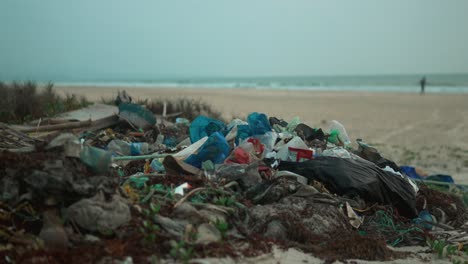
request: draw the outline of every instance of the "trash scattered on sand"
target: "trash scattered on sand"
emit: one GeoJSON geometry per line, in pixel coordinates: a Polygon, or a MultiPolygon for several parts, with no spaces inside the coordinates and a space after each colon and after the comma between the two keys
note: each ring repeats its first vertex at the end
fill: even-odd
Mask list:
{"type": "Polygon", "coordinates": [[[34,262],[73,263],[106,262],[109,258],[124,263],[148,263],[155,259],[187,262],[191,259],[225,257],[237,259],[258,256],[278,249],[294,248],[328,261],[349,259],[388,260],[405,257],[410,253],[395,252],[392,247],[411,246],[427,246],[436,253],[441,246],[446,257],[462,257],[468,244],[467,186],[457,185],[449,175],[427,175],[420,169],[398,165],[381,155],[376,148],[359,139],[353,144],[342,123],[332,120],[329,127],[313,128],[295,118],[289,122],[277,117],[269,117],[262,113],[251,113],[246,119],[224,122],[203,115],[191,120],[179,116],[172,122],[152,113],[143,106],[133,104],[127,92],[118,96],[119,113],[110,113],[86,124],[69,121],[57,127],[16,127],[0,124],[1,147],[0,158],[0,259],[8,263],[34,262]],[[45,136],[38,131],[51,131],[45,136]]]}

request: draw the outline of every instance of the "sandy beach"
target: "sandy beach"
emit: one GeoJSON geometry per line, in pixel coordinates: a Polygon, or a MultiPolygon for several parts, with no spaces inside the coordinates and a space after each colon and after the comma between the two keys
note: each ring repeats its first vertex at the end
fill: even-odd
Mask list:
{"type": "Polygon", "coordinates": [[[427,94],[423,95],[406,93],[338,92],[295,91],[285,90],[230,89],[195,88],[105,87],[62,86],[54,88],[60,93],[72,93],[86,96],[89,100],[98,101],[102,98],[114,98],[119,90],[126,90],[132,97],[144,99],[161,98],[174,99],[182,97],[200,99],[212,105],[215,110],[221,111],[227,120],[236,117],[245,118],[249,112],[260,112],[289,121],[297,115],[302,122],[312,127],[328,128],[327,122],[334,119],[343,123],[353,143],[358,137],[372,144],[387,158],[393,160],[399,165],[410,165],[419,167],[431,174],[447,174],[453,176],[457,183],[468,184],[468,94],[427,94]]]}

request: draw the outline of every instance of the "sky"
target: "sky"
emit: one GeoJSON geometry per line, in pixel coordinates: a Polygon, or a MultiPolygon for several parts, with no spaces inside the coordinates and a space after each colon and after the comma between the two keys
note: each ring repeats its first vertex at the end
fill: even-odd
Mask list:
{"type": "Polygon", "coordinates": [[[168,78],[282,76],[351,75],[438,73],[468,73],[468,1],[462,0],[321,0],[172,0],[168,1],[148,0],[86,0],[74,1],[52,0],[1,0],[0,5],[0,80],[79,81],[147,81],[168,78]]]}

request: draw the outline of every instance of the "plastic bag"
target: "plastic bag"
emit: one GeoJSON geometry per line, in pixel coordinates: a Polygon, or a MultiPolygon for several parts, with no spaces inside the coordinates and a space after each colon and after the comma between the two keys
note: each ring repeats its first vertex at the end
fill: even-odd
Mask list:
{"type": "Polygon", "coordinates": [[[255,138],[259,139],[262,144],[264,145],[265,149],[264,153],[269,152],[271,152],[273,149],[276,143],[277,137],[278,139],[278,135],[276,132],[272,131],[268,132],[264,133],[266,134],[260,135],[256,135],[252,137],[255,138]]]}
{"type": "Polygon", "coordinates": [[[340,145],[340,142],[346,146],[347,145],[351,144],[351,142],[346,131],[345,127],[339,122],[335,120],[331,120],[329,130],[331,135],[329,139],[330,142],[334,144],[340,145]]]}
{"type": "Polygon", "coordinates": [[[221,121],[203,116],[201,115],[196,118],[191,124],[189,128],[190,138],[192,143],[196,142],[197,141],[206,136],[209,136],[216,132],[219,132],[223,134],[226,132],[226,125],[221,121]]]}
{"type": "Polygon", "coordinates": [[[393,173],[384,171],[372,163],[362,160],[347,159],[332,157],[320,157],[300,163],[284,161],[280,163],[278,170],[287,170],[304,176],[311,180],[316,180],[322,182],[328,190],[339,195],[358,196],[364,199],[368,202],[376,202],[382,204],[391,205],[395,207],[401,215],[411,218],[416,217],[416,194],[410,183],[405,179],[400,177],[396,177],[393,173]]]}
{"type": "Polygon", "coordinates": [[[106,151],[101,149],[90,146],[84,146],[81,152],[80,153],[80,158],[83,163],[90,169],[94,172],[97,173],[104,173],[108,171],[110,162],[111,162],[111,152],[106,151]]]}
{"type": "Polygon", "coordinates": [[[252,142],[245,141],[244,142],[234,149],[225,162],[226,163],[250,164],[252,162],[256,160],[260,160],[256,157],[255,152],[255,148],[252,142]]]}
{"type": "Polygon", "coordinates": [[[250,126],[248,125],[238,125],[237,128],[236,144],[238,144],[245,139],[250,138],[248,137],[252,136],[252,132],[250,126]]]}
{"type": "Polygon", "coordinates": [[[222,134],[218,132],[215,132],[210,135],[208,139],[200,148],[198,152],[189,156],[185,161],[187,163],[193,166],[198,168],[202,168],[202,164],[204,161],[211,160],[214,164],[218,164],[223,163],[226,158],[229,154],[230,149],[228,144],[226,140],[222,134]]]}
{"type": "Polygon", "coordinates": [[[334,147],[336,148],[332,148],[324,150],[321,155],[324,156],[334,157],[343,158],[352,158],[351,155],[345,148],[341,147],[334,147]]]}
{"type": "Polygon", "coordinates": [[[296,149],[300,149],[309,150],[308,146],[304,143],[300,137],[295,136],[287,143],[279,147],[277,154],[277,158],[284,161],[296,161],[296,157],[292,157],[294,156],[294,154],[290,152],[289,148],[291,147],[296,149]]]}
{"type": "Polygon", "coordinates": [[[286,128],[287,131],[291,133],[293,133],[298,125],[301,123],[300,118],[296,116],[296,117],[293,118],[288,124],[286,128]]]}
{"type": "Polygon", "coordinates": [[[252,135],[261,135],[272,130],[270,124],[266,115],[262,113],[253,112],[247,117],[247,121],[249,124],[250,130],[251,128],[252,135]]]}

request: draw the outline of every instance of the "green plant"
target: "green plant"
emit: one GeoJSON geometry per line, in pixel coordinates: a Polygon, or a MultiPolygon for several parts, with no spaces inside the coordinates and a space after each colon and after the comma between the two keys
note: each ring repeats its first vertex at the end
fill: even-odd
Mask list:
{"type": "Polygon", "coordinates": [[[227,196],[223,196],[216,198],[214,202],[216,203],[215,204],[223,206],[227,206],[228,207],[235,204],[236,202],[235,198],[232,196],[228,197],[227,196]]]}
{"type": "Polygon", "coordinates": [[[177,260],[181,260],[184,263],[188,263],[188,261],[192,258],[194,253],[193,251],[193,247],[187,244],[186,243],[186,242],[182,240],[178,242],[176,242],[172,240],[171,243],[170,241],[171,245],[170,255],[177,260]]]}
{"type": "Polygon", "coordinates": [[[462,248],[457,245],[452,245],[446,242],[447,241],[437,240],[427,240],[428,245],[434,253],[438,254],[439,258],[446,257],[450,259],[451,259],[453,263],[468,263],[468,250],[463,251],[462,248]]]}
{"type": "Polygon", "coordinates": [[[140,232],[144,235],[144,239],[146,243],[154,243],[156,239],[156,233],[160,230],[158,225],[152,223],[155,216],[159,213],[161,207],[159,204],[157,205],[150,203],[149,208],[151,209],[144,209],[143,212],[146,217],[146,219],[142,221],[142,225],[140,228],[140,232]]]}
{"type": "Polygon", "coordinates": [[[63,112],[74,110],[87,106],[91,103],[84,97],[79,97],[73,94],[68,94],[64,97],[60,96],[54,91],[52,83],[49,83],[42,87],[40,87],[34,82],[29,81],[27,82],[16,82],[6,83],[0,82],[0,122],[13,123],[22,123],[41,118],[51,117],[63,112]]]}
{"type": "Polygon", "coordinates": [[[216,219],[215,224],[214,222],[215,227],[219,230],[223,239],[226,237],[226,234],[229,229],[229,224],[226,222],[222,220],[218,219],[216,219]]]}

